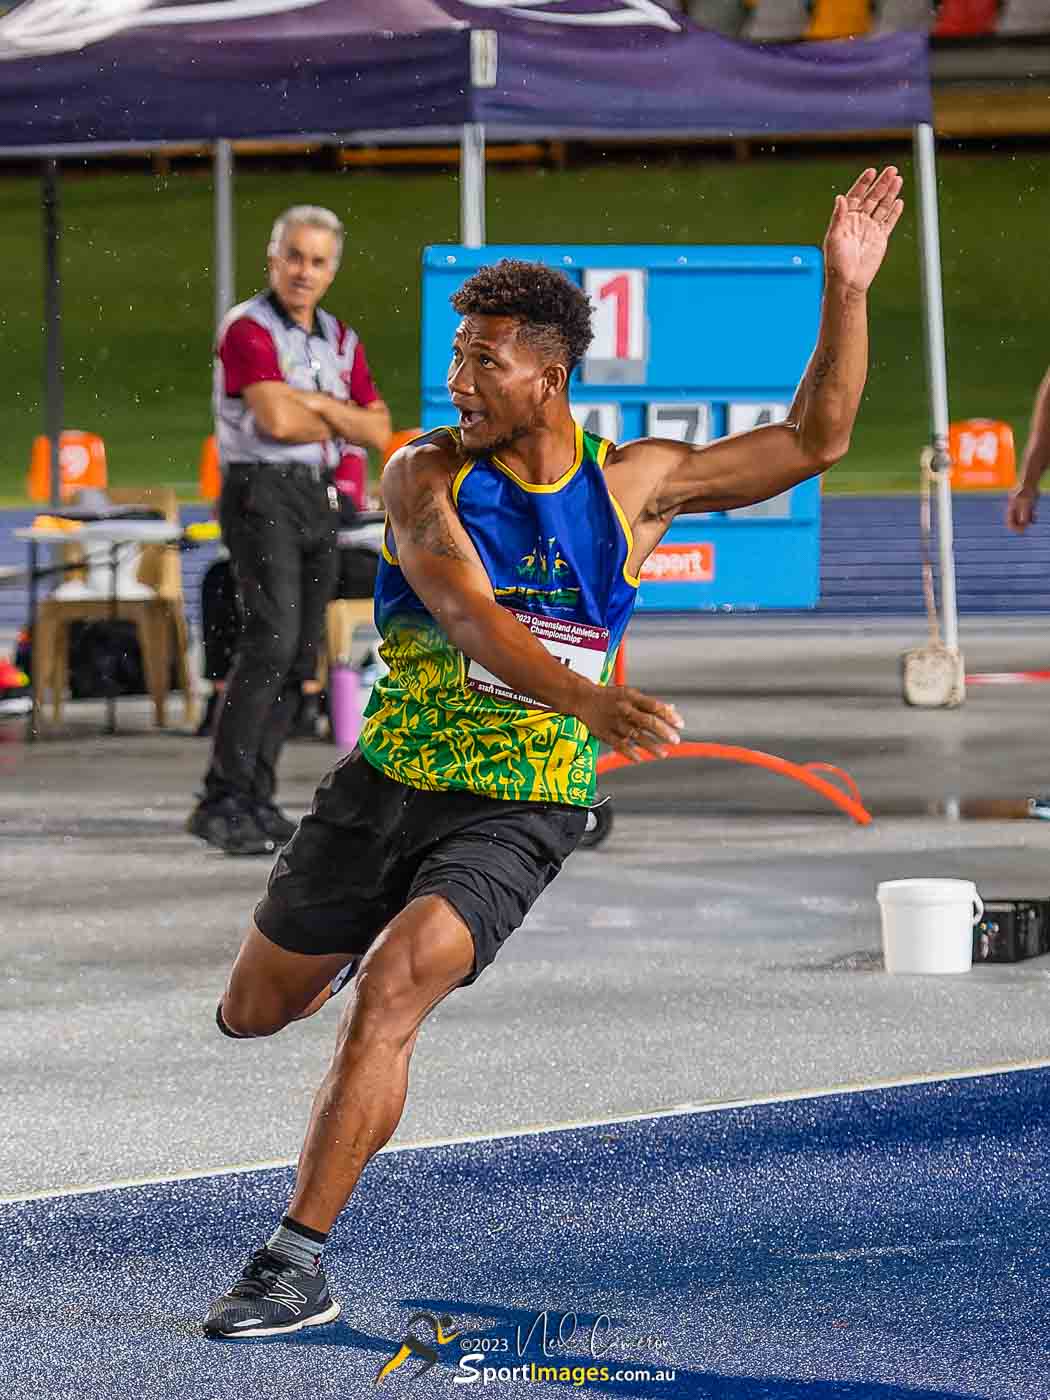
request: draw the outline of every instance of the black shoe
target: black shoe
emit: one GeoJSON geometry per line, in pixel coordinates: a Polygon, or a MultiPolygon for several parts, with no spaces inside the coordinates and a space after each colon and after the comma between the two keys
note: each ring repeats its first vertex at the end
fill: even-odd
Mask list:
{"type": "Polygon", "coordinates": [[[217,800],[200,801],[187,820],[187,831],[230,855],[273,855],[277,848],[276,840],[261,828],[256,819],[251,805],[236,798],[227,796],[217,800]]]}
{"type": "Polygon", "coordinates": [[[291,819],[273,802],[256,801],[253,808],[253,816],[258,827],[267,835],[273,838],[281,846],[285,845],[295,833],[298,823],[291,819]]]}
{"type": "Polygon", "coordinates": [[[340,1313],[340,1305],[332,1299],[323,1270],[312,1273],[273,1253],[265,1246],[252,1254],[241,1276],[226,1293],[211,1305],[203,1325],[204,1335],[214,1338],[264,1337],[292,1332],[333,1321],[340,1313]]]}

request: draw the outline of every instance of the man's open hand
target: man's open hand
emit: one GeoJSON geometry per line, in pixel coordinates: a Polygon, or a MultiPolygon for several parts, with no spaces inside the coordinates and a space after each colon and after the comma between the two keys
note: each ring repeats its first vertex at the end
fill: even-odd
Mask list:
{"type": "Polygon", "coordinates": [[[851,291],[862,293],[867,291],[883,261],[889,238],[903,211],[903,201],[898,197],[903,182],[895,167],[890,166],[878,173],[873,169],[865,170],[846,194],[837,196],[824,244],[825,267],[828,281],[837,280],[851,291]]]}
{"type": "Polygon", "coordinates": [[[596,687],[588,695],[586,703],[575,711],[593,735],[628,758],[639,759],[643,749],[660,755],[665,746],[679,743],[683,720],[674,707],[654,699],[630,687],[607,686],[596,687]]]}

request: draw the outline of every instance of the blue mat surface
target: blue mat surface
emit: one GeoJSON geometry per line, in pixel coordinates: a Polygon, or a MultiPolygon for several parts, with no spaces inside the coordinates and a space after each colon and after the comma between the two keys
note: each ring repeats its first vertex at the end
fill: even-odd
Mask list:
{"type": "Polygon", "coordinates": [[[333,1235],[327,1255],[329,1279],[345,1310],[337,1323],[279,1342],[205,1343],[197,1319],[284,1210],[292,1173],[271,1169],[1,1205],[0,1372],[8,1397],[155,1400],[318,1400],[373,1395],[378,1372],[398,1354],[407,1331],[434,1347],[432,1317],[460,1335],[437,1346],[438,1362],[415,1380],[425,1361],[409,1356],[377,1393],[536,1395],[582,1390],[604,1395],[709,1397],[716,1400],[1044,1399],[1050,1391],[1047,1308],[1050,1129],[1050,1071],[1037,1070],[719,1110],[386,1154],[374,1161],[333,1235]],[[556,1369],[554,1378],[531,1381],[531,1365],[556,1369]],[[649,1371],[651,1379],[613,1379],[617,1371],[649,1371]]]}

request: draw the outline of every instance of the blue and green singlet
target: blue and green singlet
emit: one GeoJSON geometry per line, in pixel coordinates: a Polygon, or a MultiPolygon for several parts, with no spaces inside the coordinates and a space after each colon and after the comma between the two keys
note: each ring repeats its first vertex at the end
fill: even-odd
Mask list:
{"type": "MultiPolygon", "coordinates": [[[[423,790],[465,790],[498,799],[548,801],[584,806],[593,801],[598,743],[579,719],[547,710],[527,696],[518,695],[452,644],[406,580],[397,562],[393,533],[387,525],[376,587],[375,619],[382,638],[380,653],[390,672],[376,683],[365,712],[359,747],[371,763],[394,779],[423,790]]],[[[594,681],[605,685],[636,600],[638,581],[626,571],[633,543],[629,523],[606,483],[603,464],[611,444],[578,428],[573,465],[554,484],[536,486],[522,480],[496,456],[467,457],[453,480],[453,498],[458,515],[492,582],[496,600],[517,616],[558,659],[594,681]]],[[[437,442],[447,433],[458,443],[458,430],[442,427],[416,441],[437,442]]]]}

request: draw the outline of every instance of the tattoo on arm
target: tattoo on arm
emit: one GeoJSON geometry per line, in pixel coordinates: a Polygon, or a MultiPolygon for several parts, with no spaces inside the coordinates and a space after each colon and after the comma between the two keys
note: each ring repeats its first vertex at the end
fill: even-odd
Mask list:
{"type": "Polygon", "coordinates": [[[447,517],[432,492],[428,490],[417,498],[416,508],[411,519],[410,536],[413,544],[437,556],[463,561],[467,558],[452,534],[447,517]]]}
{"type": "Polygon", "coordinates": [[[827,377],[834,371],[836,364],[836,357],[833,350],[825,349],[812,368],[812,385],[814,389],[819,389],[827,377]]]}

